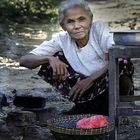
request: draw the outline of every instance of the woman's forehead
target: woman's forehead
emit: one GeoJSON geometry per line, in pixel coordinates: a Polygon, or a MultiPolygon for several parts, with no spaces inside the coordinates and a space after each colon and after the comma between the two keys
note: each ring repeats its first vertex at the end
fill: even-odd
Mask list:
{"type": "Polygon", "coordinates": [[[89,18],[89,16],[86,12],[84,8],[80,7],[72,7],[74,8],[70,8],[66,10],[64,15],[66,19],[70,19],[69,18],[71,19],[76,18],[83,16],[88,16],[89,18]]]}

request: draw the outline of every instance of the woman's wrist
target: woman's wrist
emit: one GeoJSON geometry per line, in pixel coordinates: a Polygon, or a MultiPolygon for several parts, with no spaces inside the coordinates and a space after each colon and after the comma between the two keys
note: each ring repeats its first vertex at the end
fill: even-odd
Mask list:
{"type": "Polygon", "coordinates": [[[92,81],[90,82],[94,82],[95,80],[96,79],[92,76],[87,77],[92,81]]]}

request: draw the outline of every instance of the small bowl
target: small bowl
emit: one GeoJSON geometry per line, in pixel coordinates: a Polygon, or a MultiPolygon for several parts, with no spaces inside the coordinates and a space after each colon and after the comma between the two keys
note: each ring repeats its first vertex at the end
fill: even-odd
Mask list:
{"type": "Polygon", "coordinates": [[[114,35],[114,39],[115,45],[119,45],[130,46],[136,46],[140,45],[140,30],[127,30],[125,31],[116,31],[112,32],[114,35]]]}

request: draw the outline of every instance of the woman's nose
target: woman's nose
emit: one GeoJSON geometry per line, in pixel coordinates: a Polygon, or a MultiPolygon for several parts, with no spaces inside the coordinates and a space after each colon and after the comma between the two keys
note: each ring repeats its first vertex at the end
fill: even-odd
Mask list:
{"type": "Polygon", "coordinates": [[[81,26],[79,22],[75,22],[75,26],[74,24],[75,29],[82,27],[81,26]]]}

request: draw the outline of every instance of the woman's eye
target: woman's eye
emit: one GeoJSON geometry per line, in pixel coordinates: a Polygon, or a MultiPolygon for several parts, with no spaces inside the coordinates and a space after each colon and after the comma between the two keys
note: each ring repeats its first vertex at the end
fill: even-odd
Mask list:
{"type": "Polygon", "coordinates": [[[81,17],[80,16],[79,21],[83,21],[87,18],[84,17],[81,17]]]}
{"type": "Polygon", "coordinates": [[[72,20],[68,20],[67,23],[70,24],[75,22],[72,20]]]}

